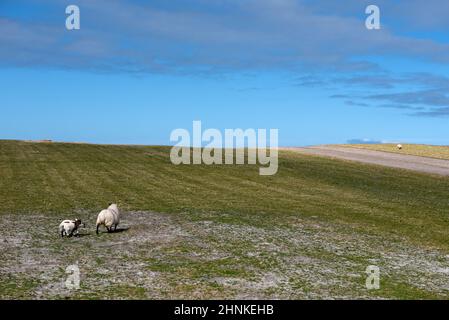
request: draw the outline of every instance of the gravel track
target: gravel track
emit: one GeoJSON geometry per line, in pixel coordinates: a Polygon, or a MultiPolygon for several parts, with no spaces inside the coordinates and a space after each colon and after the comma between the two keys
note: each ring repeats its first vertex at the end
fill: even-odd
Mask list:
{"type": "Polygon", "coordinates": [[[445,176],[449,176],[449,160],[436,159],[432,158],[408,155],[362,149],[351,148],[349,147],[325,146],[316,146],[312,147],[304,147],[284,148],[284,150],[296,151],[305,154],[315,155],[347,160],[373,164],[427,173],[445,176]]]}

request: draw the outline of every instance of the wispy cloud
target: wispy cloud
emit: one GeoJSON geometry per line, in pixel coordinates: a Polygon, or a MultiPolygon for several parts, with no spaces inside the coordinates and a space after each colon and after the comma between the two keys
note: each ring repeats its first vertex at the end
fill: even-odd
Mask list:
{"type": "Polygon", "coordinates": [[[437,36],[417,36],[410,32],[404,32],[404,23],[413,31],[433,31],[448,28],[449,1],[438,0],[397,2],[381,0],[377,3],[386,14],[381,31],[371,32],[364,27],[365,7],[372,1],[358,0],[346,0],[344,5],[336,1],[312,0],[173,0],[169,1],[77,0],[82,15],[81,30],[70,33],[64,29],[64,9],[67,2],[63,0],[17,0],[16,8],[3,10],[0,19],[0,66],[64,68],[102,72],[125,72],[142,74],[155,72],[214,76],[231,72],[278,70],[295,74],[294,86],[315,87],[339,91],[328,94],[350,106],[387,108],[412,111],[413,116],[446,117],[449,106],[449,78],[431,73],[412,73],[395,75],[369,60],[371,56],[409,58],[449,66],[449,44],[437,36]],[[46,8],[38,11],[27,11],[24,19],[16,11],[23,10],[25,2],[46,8]],[[394,16],[397,21],[392,21],[388,16],[394,16]]]}
{"type": "Polygon", "coordinates": [[[377,75],[372,76],[368,75],[340,78],[339,77],[328,80],[328,83],[348,87],[355,90],[348,94],[334,94],[329,97],[336,99],[344,99],[345,105],[364,107],[385,108],[414,111],[408,115],[425,117],[429,116],[434,117],[444,117],[448,116],[449,102],[449,77],[427,73],[411,73],[398,76],[394,76],[387,74],[381,76],[377,75]],[[366,94],[366,91],[374,91],[379,92],[379,88],[389,92],[385,93],[366,94]],[[362,87],[362,91],[356,89],[362,87]],[[403,89],[404,86],[410,89],[403,89]]]}
{"type": "Polygon", "coordinates": [[[417,105],[423,105],[433,107],[440,107],[449,106],[449,96],[447,96],[447,91],[436,89],[431,90],[427,90],[406,92],[395,93],[389,94],[381,94],[373,95],[366,97],[366,99],[379,101],[387,101],[400,104],[417,105]]]}
{"type": "Polygon", "coordinates": [[[345,104],[350,106],[365,107],[370,107],[370,105],[366,103],[360,102],[356,102],[351,100],[347,100],[346,102],[345,100],[345,104]]]}
{"type": "Polygon", "coordinates": [[[379,140],[375,140],[366,138],[362,139],[358,138],[353,139],[347,140],[347,143],[350,144],[380,144],[385,143],[379,140]]]}
{"type": "Polygon", "coordinates": [[[443,108],[436,108],[429,111],[424,111],[412,113],[411,116],[426,117],[449,117],[449,107],[445,107],[443,108]]]}
{"type": "MultiPolygon", "coordinates": [[[[409,37],[395,33],[394,29],[387,26],[378,32],[369,32],[364,26],[364,7],[350,0],[348,6],[357,9],[357,15],[347,15],[340,6],[330,11],[317,9],[317,4],[326,9],[325,1],[263,0],[236,1],[198,0],[182,1],[178,0],[149,2],[114,0],[78,0],[77,4],[82,8],[82,29],[77,32],[65,32],[60,19],[54,20],[42,15],[37,15],[31,20],[17,20],[6,12],[0,23],[1,34],[0,41],[2,64],[28,65],[32,64],[48,66],[92,69],[96,68],[135,72],[202,72],[273,69],[321,69],[351,72],[376,69],[374,63],[352,58],[373,55],[396,55],[415,57],[445,64],[449,64],[449,45],[435,40],[409,37]]],[[[66,1],[44,0],[47,5],[61,7],[66,1]]],[[[365,79],[375,85],[383,85],[381,79],[365,79]]],[[[364,79],[351,79],[357,83],[364,79]]]]}

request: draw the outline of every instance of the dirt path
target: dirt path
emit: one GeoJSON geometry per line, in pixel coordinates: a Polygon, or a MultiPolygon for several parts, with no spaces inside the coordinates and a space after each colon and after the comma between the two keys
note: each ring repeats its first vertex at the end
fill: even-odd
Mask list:
{"type": "Polygon", "coordinates": [[[301,153],[335,158],[361,162],[380,165],[397,168],[405,169],[438,175],[449,176],[449,160],[445,160],[423,157],[398,154],[386,152],[376,151],[346,147],[328,146],[316,146],[318,147],[290,148],[283,148],[286,150],[296,151],[301,153]]]}

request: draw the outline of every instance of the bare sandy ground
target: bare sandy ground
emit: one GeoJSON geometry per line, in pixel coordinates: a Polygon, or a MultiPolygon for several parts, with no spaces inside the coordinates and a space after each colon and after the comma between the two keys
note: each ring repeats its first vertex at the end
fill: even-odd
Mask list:
{"type": "Polygon", "coordinates": [[[332,146],[316,146],[312,147],[301,147],[283,148],[283,150],[289,150],[312,155],[322,156],[379,165],[416,171],[426,173],[445,176],[449,176],[449,161],[445,160],[423,157],[408,155],[397,154],[393,153],[346,147],[332,146]]]}

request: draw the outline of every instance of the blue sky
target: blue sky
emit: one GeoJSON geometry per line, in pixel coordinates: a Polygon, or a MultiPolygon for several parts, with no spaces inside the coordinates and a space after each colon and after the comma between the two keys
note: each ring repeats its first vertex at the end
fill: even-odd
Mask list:
{"type": "Polygon", "coordinates": [[[0,139],[46,139],[103,143],[168,144],[171,131],[177,128],[190,129],[194,120],[201,120],[204,128],[279,128],[280,145],[285,146],[336,143],[366,139],[374,141],[449,144],[449,2],[445,0],[372,1],[356,0],[327,1],[321,0],[179,0],[164,1],[121,0],[0,0],[0,139]],[[79,5],[81,12],[81,30],[69,31],[65,29],[65,7],[70,4],[79,5]],[[377,4],[381,11],[381,30],[367,30],[365,9],[368,4],[377,4]]]}

